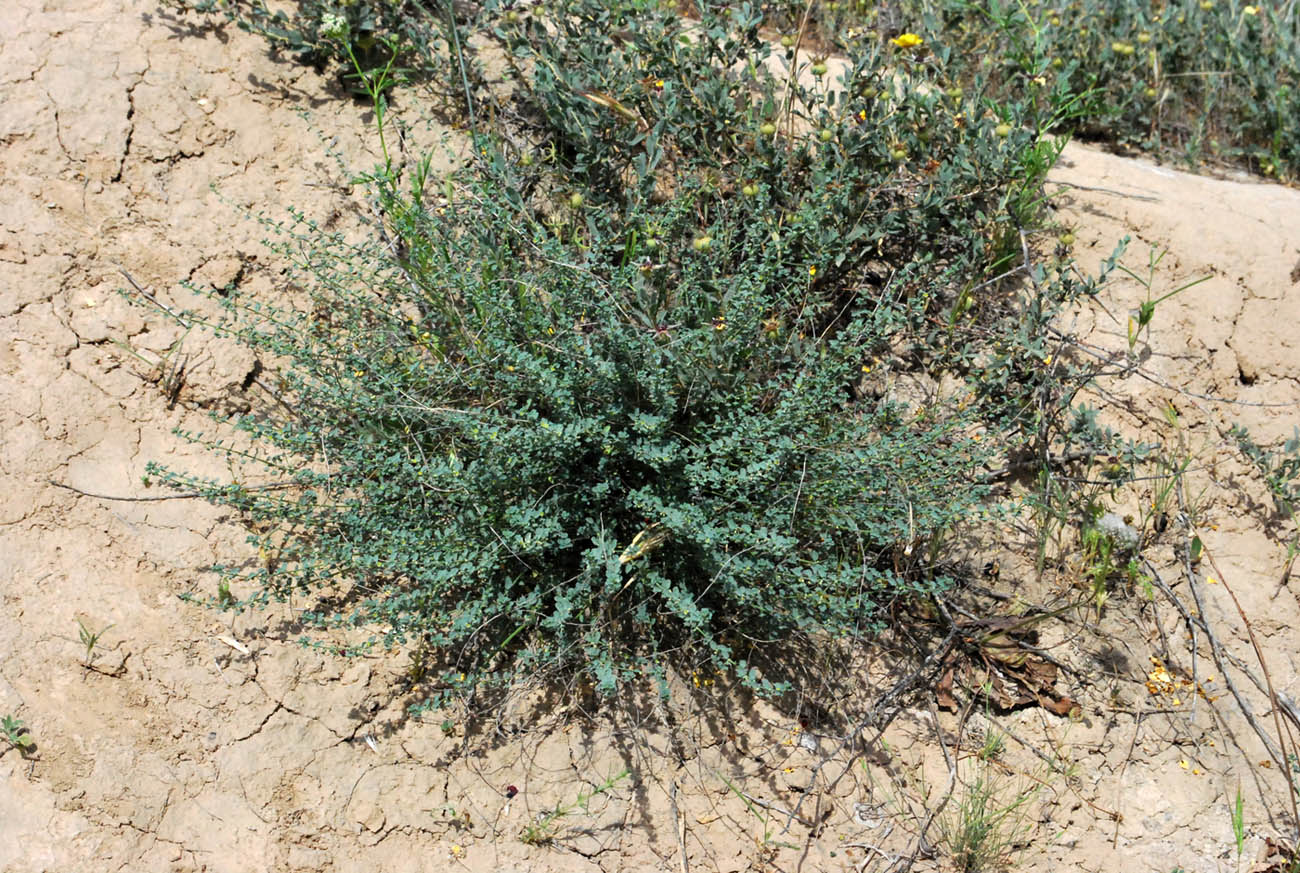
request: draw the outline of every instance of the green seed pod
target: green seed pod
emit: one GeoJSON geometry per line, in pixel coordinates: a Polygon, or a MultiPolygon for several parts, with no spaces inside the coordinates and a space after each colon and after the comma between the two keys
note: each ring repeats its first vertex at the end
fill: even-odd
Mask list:
{"type": "Polygon", "coordinates": [[[765,137],[773,136],[776,132],[777,128],[775,124],[771,122],[765,122],[759,127],[759,132],[765,137]]]}

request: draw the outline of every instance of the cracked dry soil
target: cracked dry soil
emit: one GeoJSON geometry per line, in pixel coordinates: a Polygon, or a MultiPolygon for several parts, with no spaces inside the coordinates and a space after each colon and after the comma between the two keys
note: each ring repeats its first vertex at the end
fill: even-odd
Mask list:
{"type": "MultiPolygon", "coordinates": [[[[404,719],[396,688],[406,666],[396,658],[343,662],[298,648],[277,612],[226,620],[176,599],[209,583],[201,568],[246,550],[243,530],[219,510],[190,500],[105,500],[75,492],[153,499],[140,477],[150,458],[221,476],[221,467],[170,431],[208,426],[206,411],[238,409],[254,401],[251,357],[180,329],[121,299],[122,270],[164,302],[192,307],[178,282],[280,294],[282,269],[259,243],[263,231],[238,209],[279,217],[290,204],[322,218],[354,206],[335,153],[355,168],[373,162],[365,112],[311,71],[269,60],[260,41],[234,30],[194,36],[143,0],[18,0],[0,6],[0,714],[21,716],[38,744],[33,756],[0,755],[0,871],[263,871],[884,869],[883,859],[906,849],[924,810],[924,787],[941,784],[953,717],[910,708],[887,733],[893,759],[852,763],[852,778],[836,781],[812,830],[755,811],[789,808],[834,741],[801,737],[788,714],[738,701],[729,725],[699,719],[690,747],[651,729],[633,751],[625,725],[582,721],[540,732],[519,724],[478,748],[434,723],[404,719]],[[520,828],[629,765],[634,775],[563,822],[554,845],[525,846],[520,828]],[[187,377],[175,393],[153,364],[179,342],[187,377]],[[106,631],[91,670],[84,667],[77,620],[106,631]]],[[[1255,622],[1278,687],[1300,698],[1300,583],[1279,584],[1286,559],[1265,495],[1228,448],[1220,429],[1241,421],[1265,444],[1290,436],[1300,395],[1300,193],[1251,181],[1195,177],[1073,146],[1052,178],[1070,185],[1060,217],[1075,226],[1081,261],[1094,267],[1124,233],[1135,237],[1128,262],[1141,267],[1148,243],[1169,249],[1159,281],[1213,277],[1160,307],[1143,367],[1102,380],[1095,395],[1111,425],[1164,440],[1158,409],[1175,402],[1196,463],[1188,479],[1207,505],[1205,539],[1255,622]]],[[[1192,670],[1185,628],[1167,606],[1118,605],[1093,628],[1045,631],[1044,642],[1067,667],[1058,684],[1084,707],[1078,722],[1029,709],[1001,717],[1001,728],[1072,765],[1036,797],[1020,868],[1220,871],[1235,860],[1226,799],[1243,785],[1252,854],[1280,823],[1279,773],[1230,701],[1157,706],[1142,683],[1154,653],[1192,670]],[[1099,651],[1120,651],[1099,674],[1099,651]]],[[[1066,326],[1104,355],[1124,348],[1123,314],[1142,297],[1135,283],[1117,282],[1066,326]]],[[[1250,663],[1250,648],[1223,589],[1202,582],[1205,611],[1229,653],[1250,663]]],[[[1004,758],[1007,772],[1043,773],[1038,757],[1013,742],[1004,758]]],[[[1268,717],[1268,701],[1238,675],[1254,712],[1268,717]]],[[[1175,577],[1168,543],[1156,545],[1152,561],[1175,577]]],[[[916,870],[942,868],[943,857],[917,859],[916,870]]]]}

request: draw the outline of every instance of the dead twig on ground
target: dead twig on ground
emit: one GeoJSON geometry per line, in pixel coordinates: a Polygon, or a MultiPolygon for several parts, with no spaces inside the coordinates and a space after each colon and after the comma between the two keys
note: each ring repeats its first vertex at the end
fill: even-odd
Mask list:
{"type": "Polygon", "coordinates": [[[1179,612],[1187,625],[1199,627],[1206,636],[1214,662],[1243,715],[1264,744],[1273,760],[1279,760],[1281,754],[1268,732],[1260,723],[1231,676],[1222,643],[1203,618],[1203,611],[1199,614],[1194,614],[1163,579],[1149,560],[1144,560],[1144,566],[1153,583],[1179,612]]]}
{"type": "Polygon", "coordinates": [[[681,873],[688,873],[688,857],[685,839],[686,825],[685,815],[680,809],[677,803],[678,786],[675,780],[670,785],[669,800],[673,815],[677,820],[677,824],[674,830],[678,845],[681,873]]]}
{"type": "Polygon", "coordinates": [[[938,680],[937,670],[942,667],[961,635],[961,631],[949,620],[951,629],[942,641],[923,661],[921,666],[894,684],[852,728],[841,740],[837,748],[814,767],[808,787],[802,791],[793,809],[788,812],[784,831],[788,831],[806,799],[811,794],[823,767],[850,746],[857,746],[839,775],[826,787],[832,791],[858,758],[879,739],[901,709],[901,699],[918,688],[938,680]],[[868,741],[860,741],[860,735],[873,726],[876,734],[868,741]]]}
{"type": "Polygon", "coordinates": [[[1295,746],[1290,731],[1284,731],[1280,712],[1283,708],[1273,684],[1266,660],[1251,623],[1235,593],[1217,564],[1210,550],[1202,544],[1202,551],[1216,573],[1222,586],[1229,595],[1244,625],[1264,677],[1268,696],[1272,705],[1272,712],[1278,743],[1284,746],[1282,750],[1283,758],[1278,763],[1286,778],[1293,823],[1300,838],[1300,808],[1297,803],[1297,795],[1295,779],[1291,771],[1289,757],[1285,745],[1295,746]]]}

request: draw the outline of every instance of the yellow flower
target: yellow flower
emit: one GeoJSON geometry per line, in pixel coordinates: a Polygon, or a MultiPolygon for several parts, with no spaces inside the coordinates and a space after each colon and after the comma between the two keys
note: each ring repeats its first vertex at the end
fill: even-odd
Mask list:
{"type": "Polygon", "coordinates": [[[1256,6],[1248,5],[1243,8],[1243,14],[1249,16],[1254,16],[1258,14],[1259,10],[1256,6]]]}
{"type": "Polygon", "coordinates": [[[910,33],[904,33],[897,37],[891,40],[892,44],[901,49],[911,49],[923,45],[924,41],[918,34],[910,33]]]}
{"type": "Polygon", "coordinates": [[[817,268],[815,265],[811,265],[808,269],[809,277],[815,277],[817,273],[817,268]]]}

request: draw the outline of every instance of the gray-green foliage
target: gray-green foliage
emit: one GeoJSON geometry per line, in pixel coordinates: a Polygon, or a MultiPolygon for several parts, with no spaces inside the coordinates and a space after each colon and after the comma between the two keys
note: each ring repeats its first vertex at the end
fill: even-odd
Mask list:
{"type": "Polygon", "coordinates": [[[1262,476],[1275,502],[1279,514],[1293,519],[1300,504],[1300,428],[1295,429],[1293,437],[1285,441],[1281,451],[1268,451],[1258,445],[1245,427],[1235,423],[1228,434],[1237,442],[1238,448],[1262,476]]]}
{"type": "Polygon", "coordinates": [[[416,644],[443,653],[442,695],[530,676],[581,673],[607,692],[680,659],[729,669],[746,685],[771,692],[785,676],[754,668],[755,651],[773,643],[875,632],[898,596],[931,593],[947,583],[917,558],[978,506],[985,492],[977,472],[1000,441],[973,439],[978,411],[1019,439],[1040,438],[1025,422],[1041,404],[1041,326],[1059,302],[1087,288],[1036,272],[1034,305],[1026,309],[995,283],[973,295],[974,283],[1006,268],[1056,148],[1041,131],[1061,107],[954,97],[923,83],[944,78],[943,55],[913,61],[859,46],[839,97],[820,86],[782,97],[784,78],[769,73],[754,7],[705,14],[698,26],[639,4],[572,0],[550,8],[546,21],[504,18],[500,35],[519,58],[512,109],[474,132],[475,161],[436,186],[419,171],[403,180],[387,165],[369,179],[384,221],[369,241],[353,245],[300,217],[282,232],[313,299],[294,309],[234,294],[221,298],[228,316],[213,327],[282,362],[282,403],[237,421],[254,449],[191,433],[279,489],[206,481],[151,465],[149,475],[243,511],[269,531],[251,540],[277,558],[255,569],[219,568],[252,594],[235,607],[328,592],[302,620],[313,627],[367,627],[372,645],[416,644]],[[984,404],[940,399],[908,407],[861,382],[870,370],[973,373],[988,382],[984,404]],[[886,76],[889,63],[907,67],[908,76],[886,76]]]}

